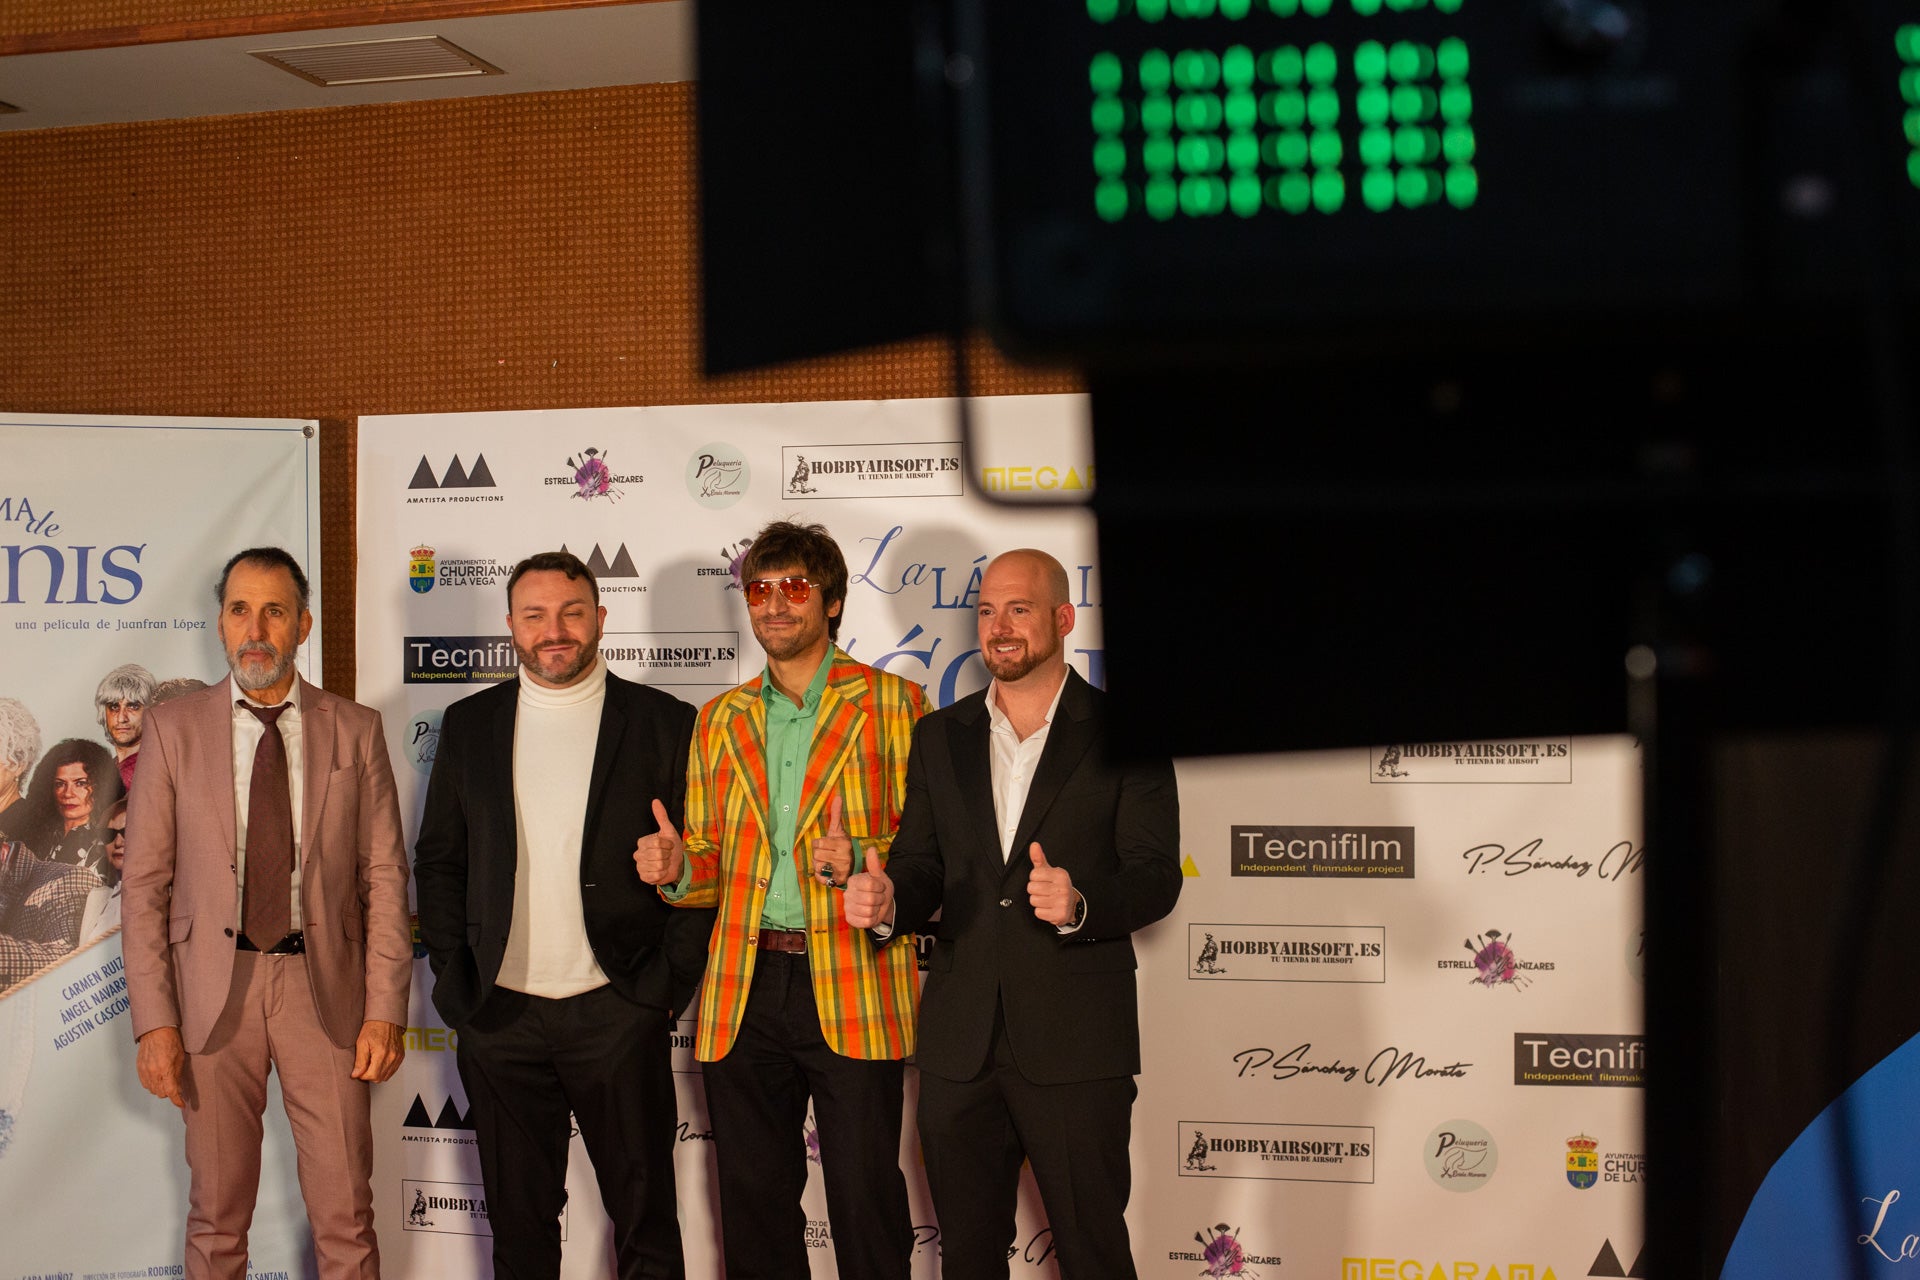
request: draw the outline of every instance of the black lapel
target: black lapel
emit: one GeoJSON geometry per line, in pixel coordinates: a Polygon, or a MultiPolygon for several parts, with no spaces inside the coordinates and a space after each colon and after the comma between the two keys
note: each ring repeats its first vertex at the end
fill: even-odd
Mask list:
{"type": "Polygon", "coordinates": [[[948,739],[954,779],[962,804],[962,810],[974,819],[976,839],[983,854],[997,866],[1001,860],[992,789],[990,751],[990,720],[983,696],[975,702],[956,705],[948,739]]]}
{"type": "Polygon", "coordinates": [[[1016,860],[1029,865],[1028,849],[1039,826],[1057,796],[1097,738],[1090,687],[1070,668],[1064,688],[1022,812],[1008,862],[1010,867],[1016,860]]]}
{"type": "MultiPolygon", "coordinates": [[[[598,813],[606,795],[615,759],[619,754],[627,719],[620,705],[625,701],[618,677],[609,672],[606,677],[606,686],[583,825],[582,863],[583,877],[598,813]]],[[[641,776],[647,776],[638,760],[628,760],[627,767],[641,776]]]]}
{"type": "Polygon", "coordinates": [[[519,683],[517,677],[502,684],[498,707],[493,708],[491,729],[493,746],[488,758],[494,775],[492,779],[494,795],[508,797],[508,818],[512,820],[513,774],[513,762],[519,683]]]}

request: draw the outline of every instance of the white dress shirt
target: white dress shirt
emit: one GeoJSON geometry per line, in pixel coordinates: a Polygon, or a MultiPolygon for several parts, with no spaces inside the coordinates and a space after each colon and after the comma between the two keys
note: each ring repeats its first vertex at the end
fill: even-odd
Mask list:
{"type": "Polygon", "coordinates": [[[985,695],[990,724],[989,734],[991,782],[996,821],[1004,863],[1012,856],[1012,844],[1029,794],[1034,773],[1042,756],[1066,681],[1064,671],[1041,726],[1022,741],[999,704],[998,680],[991,682],[985,695]]]}

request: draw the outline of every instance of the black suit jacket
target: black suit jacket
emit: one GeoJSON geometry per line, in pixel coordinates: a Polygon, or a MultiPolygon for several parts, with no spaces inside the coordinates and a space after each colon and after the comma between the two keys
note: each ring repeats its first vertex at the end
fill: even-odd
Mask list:
{"type": "Polygon", "coordinates": [[[1003,862],[992,801],[988,716],[984,690],[923,718],[915,728],[903,816],[886,866],[897,893],[894,938],[924,930],[936,907],[941,911],[922,1000],[916,1060],[921,1069],[951,1079],[970,1080],[987,1062],[997,999],[1020,1073],[1036,1084],[1058,1084],[1136,1074],[1140,1065],[1134,953],[1130,934],[1170,913],[1181,889],[1177,789],[1170,759],[1116,768],[1103,758],[1103,696],[1071,669],[1021,816],[1010,856],[1003,862]],[[1065,935],[1035,915],[1028,901],[1029,845],[1037,840],[1051,864],[1065,868],[1088,905],[1079,931],[1065,935]]]}
{"type": "MultiPolygon", "coordinates": [[[[650,802],[661,799],[678,829],[683,820],[686,769],[696,709],[675,697],[609,673],[588,795],[579,872],[586,931],[596,960],[616,989],[636,1003],[676,1010],[687,1008],[703,968],[713,912],[673,909],[639,879],[632,859],[637,839],[657,829],[650,802]]],[[[516,678],[457,702],[445,712],[414,855],[420,930],[436,978],[432,999],[450,1027],[466,1024],[494,988],[507,943],[513,907],[517,853],[512,761],[519,683],[516,678]]]]}

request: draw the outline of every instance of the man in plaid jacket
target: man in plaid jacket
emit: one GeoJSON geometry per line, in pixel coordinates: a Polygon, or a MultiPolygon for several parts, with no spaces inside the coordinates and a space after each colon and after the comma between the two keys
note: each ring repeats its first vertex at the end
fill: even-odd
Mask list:
{"type": "Polygon", "coordinates": [[[742,560],[740,575],[753,631],[768,655],[763,675],[709,702],[698,716],[689,763],[684,839],[658,811],[662,830],[639,841],[634,858],[641,877],[679,906],[718,906],[696,1032],[719,1171],[719,1198],[727,1276],[803,1280],[810,1274],[801,1197],[806,1179],[805,1114],[812,1095],[838,1273],[849,1280],[907,1280],[913,1230],[899,1155],[902,1127],[904,1058],[912,1052],[918,989],[912,947],[881,948],[845,923],[838,900],[859,855],[885,856],[899,821],[912,728],[924,709],[920,686],[854,661],[834,645],[849,582],[843,554],[821,526],[777,521],[763,529],[742,560]]]}
{"type": "Polygon", "coordinates": [[[79,936],[87,897],[98,882],[84,867],[48,862],[35,857],[22,842],[0,839],[0,993],[73,952],[79,936]]]}

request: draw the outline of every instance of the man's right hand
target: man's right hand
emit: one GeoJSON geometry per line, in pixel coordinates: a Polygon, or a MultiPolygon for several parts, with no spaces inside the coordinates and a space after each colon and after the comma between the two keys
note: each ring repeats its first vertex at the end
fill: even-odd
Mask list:
{"type": "Polygon", "coordinates": [[[852,875],[842,896],[844,918],[851,928],[864,929],[891,923],[894,915],[894,888],[877,853],[869,848],[865,853],[866,870],[852,875]]]}
{"type": "Polygon", "coordinates": [[[167,1026],[153,1029],[138,1040],[136,1065],[140,1083],[154,1096],[169,1100],[177,1107],[184,1107],[183,1079],[186,1056],[178,1027],[167,1026]]]}
{"type": "Polygon", "coordinates": [[[643,882],[658,886],[673,885],[679,880],[685,857],[685,845],[661,801],[655,798],[651,807],[660,829],[654,834],[642,837],[637,841],[634,860],[639,877],[643,882]]]}

